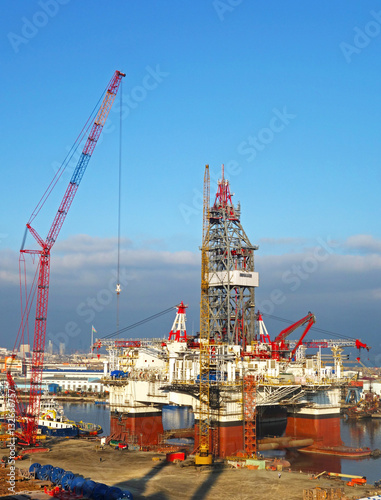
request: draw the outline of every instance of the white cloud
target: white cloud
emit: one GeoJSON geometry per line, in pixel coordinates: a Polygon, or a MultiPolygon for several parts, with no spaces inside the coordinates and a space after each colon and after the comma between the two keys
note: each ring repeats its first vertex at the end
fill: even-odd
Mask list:
{"type": "Polygon", "coordinates": [[[381,239],[374,238],[372,235],[366,234],[355,235],[351,236],[345,241],[344,246],[349,249],[358,250],[362,251],[366,253],[381,253],[381,239]]]}
{"type": "MultiPolygon", "coordinates": [[[[373,343],[366,336],[373,336],[380,321],[380,309],[381,256],[376,253],[352,254],[352,246],[317,245],[307,250],[279,255],[256,255],[256,269],[260,274],[260,286],[256,293],[257,307],[272,304],[271,314],[293,320],[301,318],[310,310],[317,314],[319,327],[356,337],[361,337],[368,343],[373,343]],[[280,290],[283,300],[278,303],[274,302],[274,290],[280,290]]],[[[117,256],[114,239],[91,238],[85,234],[64,241],[52,249],[52,269],[49,311],[49,328],[55,331],[61,331],[69,320],[76,323],[81,332],[87,332],[89,327],[86,318],[78,313],[78,307],[85,304],[81,311],[90,310],[89,302],[99,297],[113,296],[107,304],[103,305],[98,302],[94,320],[101,330],[107,333],[113,329],[116,308],[115,283],[117,256]]],[[[121,273],[123,278],[121,300],[121,325],[125,326],[184,300],[189,303],[188,315],[190,323],[197,332],[199,317],[200,280],[200,252],[156,250],[146,247],[136,248],[126,239],[121,248],[121,273]]],[[[4,331],[17,331],[14,319],[19,317],[18,270],[18,252],[3,249],[0,253],[0,291],[4,308],[2,320],[4,331]]],[[[374,239],[362,239],[355,236],[346,241],[369,248],[374,239]]],[[[173,319],[166,317],[163,321],[163,330],[171,326],[173,319]]],[[[149,327],[147,335],[155,331],[155,327],[149,327]]]]}
{"type": "Polygon", "coordinates": [[[17,252],[7,249],[3,249],[5,250],[0,250],[0,283],[3,285],[14,285],[19,284],[19,256],[17,252]]]}
{"type": "Polygon", "coordinates": [[[308,240],[304,238],[299,238],[289,237],[277,238],[265,237],[259,239],[259,245],[263,244],[274,245],[300,245],[305,244],[308,240]]]}
{"type": "MultiPolygon", "coordinates": [[[[76,234],[78,235],[71,236],[65,240],[58,241],[53,248],[52,252],[58,254],[77,253],[108,252],[112,252],[117,250],[117,238],[106,238],[94,237],[84,234],[76,234]]],[[[125,247],[132,246],[131,240],[124,238],[121,241],[121,245],[125,247]]]]}

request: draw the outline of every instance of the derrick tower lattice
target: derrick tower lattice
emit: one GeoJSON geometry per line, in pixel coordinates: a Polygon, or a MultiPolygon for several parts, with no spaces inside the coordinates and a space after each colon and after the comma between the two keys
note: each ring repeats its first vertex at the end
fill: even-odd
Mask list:
{"type": "Polygon", "coordinates": [[[227,342],[245,345],[254,339],[255,317],[255,288],[258,284],[258,274],[254,270],[254,252],[259,246],[252,245],[243,228],[240,221],[240,205],[234,206],[228,180],[224,179],[224,166],[222,166],[222,178],[218,182],[218,188],[214,204],[209,211],[209,232],[208,236],[209,246],[209,301],[210,335],[227,342]]]}

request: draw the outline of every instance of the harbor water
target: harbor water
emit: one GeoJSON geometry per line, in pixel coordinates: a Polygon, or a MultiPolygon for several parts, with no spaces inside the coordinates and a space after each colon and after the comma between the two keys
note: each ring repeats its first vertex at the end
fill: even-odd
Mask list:
{"type": "Polygon", "coordinates": [[[110,432],[110,411],[108,405],[83,402],[78,403],[74,402],[62,402],[64,414],[67,418],[76,422],[80,421],[93,423],[102,426],[103,431],[99,436],[107,436],[110,432]]]}
{"type": "MultiPolygon", "coordinates": [[[[286,459],[290,462],[293,469],[308,472],[319,473],[325,471],[346,474],[352,474],[366,477],[368,483],[372,484],[376,481],[381,479],[381,457],[376,458],[366,457],[359,459],[352,459],[334,456],[313,454],[308,454],[295,451],[286,453],[286,459]]],[[[374,419],[368,418],[359,420],[349,420],[341,419],[341,438],[344,445],[355,448],[364,448],[368,447],[372,450],[377,449],[381,450],[381,419],[374,419]]]]}
{"type": "MultiPolygon", "coordinates": [[[[364,419],[360,420],[343,420],[341,426],[341,432],[342,438],[345,444],[350,443],[349,445],[357,448],[368,447],[373,450],[377,449],[381,450],[381,419],[364,419]]],[[[342,459],[342,466],[344,473],[353,474],[357,474],[366,476],[369,484],[381,479],[381,457],[375,458],[370,457],[359,461],[342,459]]]]}
{"type": "MultiPolygon", "coordinates": [[[[293,470],[317,473],[325,471],[359,475],[367,478],[369,484],[381,479],[381,457],[377,458],[370,457],[358,459],[349,459],[335,456],[308,454],[304,454],[298,451],[284,452],[279,452],[273,454],[284,456],[291,464],[293,470]]],[[[341,420],[341,438],[344,445],[356,448],[362,448],[381,449],[381,419],[369,419],[358,420],[341,420]]],[[[65,415],[70,419],[77,421],[91,422],[102,426],[104,436],[110,433],[110,411],[108,405],[96,405],[92,403],[80,403],[64,402],[63,406],[65,415]]]]}

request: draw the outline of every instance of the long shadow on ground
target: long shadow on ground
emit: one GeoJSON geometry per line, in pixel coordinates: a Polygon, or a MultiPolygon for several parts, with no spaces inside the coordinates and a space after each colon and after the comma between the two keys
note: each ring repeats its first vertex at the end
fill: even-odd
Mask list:
{"type": "MultiPolygon", "coordinates": [[[[135,500],[168,500],[167,493],[160,491],[154,494],[144,495],[148,482],[162,471],[166,467],[169,465],[174,468],[174,465],[162,460],[158,465],[156,465],[146,474],[142,477],[121,482],[115,485],[123,489],[129,490],[133,495],[135,500]]],[[[202,500],[206,498],[215,483],[224,470],[224,464],[216,464],[210,468],[210,469],[204,480],[199,486],[190,499],[191,500],[202,500]]],[[[178,492],[181,498],[186,498],[187,492],[183,490],[178,492]]],[[[181,467],[176,473],[181,476],[181,467]]],[[[170,481],[170,477],[168,477],[168,481],[170,481]]],[[[205,474],[206,469],[203,469],[205,474]]]]}
{"type": "Polygon", "coordinates": [[[224,469],[224,464],[216,464],[211,468],[209,473],[205,480],[198,488],[190,500],[201,500],[205,498],[219,477],[222,473],[224,469]]]}
{"type": "Polygon", "coordinates": [[[130,490],[134,497],[134,500],[143,499],[168,500],[168,497],[163,493],[159,492],[154,495],[144,496],[145,491],[148,483],[151,479],[161,472],[161,471],[170,464],[166,461],[162,461],[156,465],[147,473],[143,477],[124,481],[115,485],[123,489],[130,490]]]}

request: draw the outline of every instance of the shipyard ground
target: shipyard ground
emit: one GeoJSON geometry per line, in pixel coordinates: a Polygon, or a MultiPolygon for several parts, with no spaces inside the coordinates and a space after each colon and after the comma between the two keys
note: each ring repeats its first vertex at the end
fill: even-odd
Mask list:
{"type": "MultiPolygon", "coordinates": [[[[147,452],[117,451],[107,445],[103,451],[94,441],[68,439],[66,440],[49,443],[50,452],[30,455],[16,466],[26,468],[32,463],[51,464],[82,475],[95,481],[117,486],[130,490],[136,500],[174,500],[179,498],[193,500],[208,500],[226,498],[241,500],[257,499],[262,500],[303,500],[303,490],[319,486],[323,488],[334,487],[345,487],[346,497],[350,499],[359,498],[375,493],[374,489],[368,486],[355,488],[346,486],[340,480],[324,479],[314,480],[309,475],[296,472],[283,471],[279,479],[277,471],[238,469],[234,469],[218,464],[211,468],[182,467],[178,464],[166,463],[165,456],[147,452]]],[[[36,495],[30,493],[30,498],[52,498],[42,494],[36,495]]]]}

